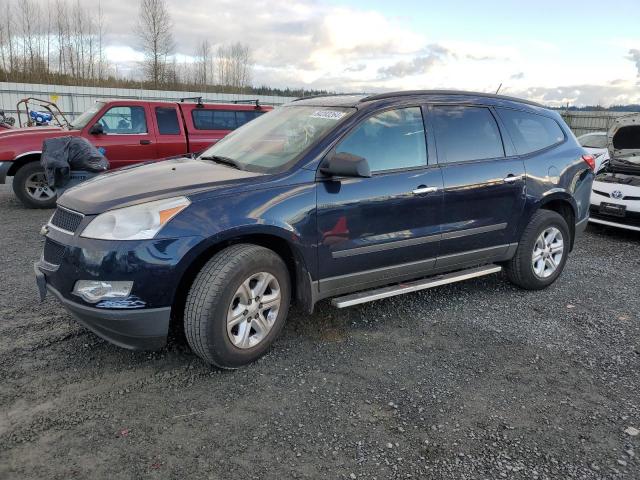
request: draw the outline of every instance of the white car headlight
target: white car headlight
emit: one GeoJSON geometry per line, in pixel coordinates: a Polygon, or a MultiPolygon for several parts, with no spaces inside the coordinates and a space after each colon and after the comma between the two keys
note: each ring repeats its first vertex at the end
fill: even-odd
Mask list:
{"type": "Polygon", "coordinates": [[[99,215],[89,223],[82,233],[81,237],[107,240],[127,240],[150,239],[154,237],[166,223],[191,203],[185,196],[171,198],[155,201],[118,209],[107,211],[99,215]]]}

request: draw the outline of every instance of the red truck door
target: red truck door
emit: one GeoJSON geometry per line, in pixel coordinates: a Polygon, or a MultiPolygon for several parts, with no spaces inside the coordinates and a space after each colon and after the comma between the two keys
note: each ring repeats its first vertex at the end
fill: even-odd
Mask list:
{"type": "Polygon", "coordinates": [[[103,128],[104,134],[88,134],[88,138],[101,150],[110,163],[111,169],[157,159],[156,136],[154,130],[154,123],[150,121],[149,106],[120,104],[108,108],[97,121],[103,128]]]}
{"type": "Polygon", "coordinates": [[[177,107],[177,106],[168,105],[152,106],[153,116],[157,129],[156,141],[157,153],[158,158],[164,158],[188,154],[187,141],[185,134],[183,122],[177,107]]]}

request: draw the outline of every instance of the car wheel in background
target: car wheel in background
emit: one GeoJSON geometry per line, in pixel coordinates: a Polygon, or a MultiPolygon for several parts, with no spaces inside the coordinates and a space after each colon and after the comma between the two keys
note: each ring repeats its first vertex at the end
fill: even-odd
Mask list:
{"type": "Polygon", "coordinates": [[[505,270],[510,281],[515,284],[525,289],[534,290],[542,289],[553,283],[560,275],[565,265],[569,252],[571,240],[569,229],[565,219],[559,214],[553,211],[543,209],[536,212],[525,229],[521,238],[515,255],[505,266],[505,270]]]}
{"type": "Polygon", "coordinates": [[[44,170],[39,162],[30,162],[21,167],[16,173],[13,179],[13,189],[16,196],[27,208],[55,208],[57,197],[55,190],[48,185],[44,170]]]}
{"type": "Polygon", "coordinates": [[[282,329],[288,312],[291,291],[289,273],[284,261],[274,252],[264,247],[248,244],[239,244],[224,249],[209,260],[196,277],[187,297],[184,315],[184,324],[187,341],[195,353],[207,362],[222,368],[237,368],[252,362],[264,355],[282,329]]]}

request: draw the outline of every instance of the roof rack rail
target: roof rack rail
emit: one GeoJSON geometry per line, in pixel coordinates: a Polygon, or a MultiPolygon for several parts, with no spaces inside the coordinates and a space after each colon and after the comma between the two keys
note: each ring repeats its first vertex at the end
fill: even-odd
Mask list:
{"type": "Polygon", "coordinates": [[[359,100],[362,102],[414,95],[457,95],[478,96],[499,99],[508,100],[528,104],[533,106],[545,108],[544,106],[536,102],[515,97],[481,92],[454,90],[413,90],[409,91],[401,91],[382,93],[368,96],[359,100]]]}
{"type": "Polygon", "coordinates": [[[204,108],[204,103],[241,104],[255,104],[255,108],[258,109],[261,107],[260,103],[260,99],[232,100],[209,99],[205,99],[201,96],[197,96],[193,97],[185,97],[180,99],[181,104],[187,101],[194,101],[197,103],[196,108],[204,108]]]}
{"type": "Polygon", "coordinates": [[[319,98],[327,97],[348,96],[358,96],[367,95],[367,93],[338,93],[332,94],[326,93],[328,94],[320,94],[307,96],[299,97],[291,101],[294,102],[304,100],[319,98]]]}

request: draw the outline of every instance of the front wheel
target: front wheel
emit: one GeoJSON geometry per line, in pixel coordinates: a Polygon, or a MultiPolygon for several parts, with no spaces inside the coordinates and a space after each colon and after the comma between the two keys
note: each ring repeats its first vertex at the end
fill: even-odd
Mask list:
{"type": "Polygon", "coordinates": [[[226,248],[211,258],[197,275],[187,297],[184,315],[184,323],[186,338],[193,351],[205,361],[222,368],[237,368],[252,362],[264,355],[282,329],[288,312],[291,291],[289,273],[284,261],[274,252],[266,248],[249,244],[240,244],[226,248]]]}
{"type": "Polygon", "coordinates": [[[506,273],[511,282],[525,289],[534,290],[545,288],[554,282],[559,276],[564,268],[568,256],[571,239],[568,226],[564,218],[558,213],[548,210],[539,210],[533,216],[526,228],[521,238],[515,255],[505,266],[506,273]]]}
{"type": "Polygon", "coordinates": [[[38,162],[30,162],[21,167],[16,173],[13,179],[13,189],[16,196],[26,207],[43,209],[54,208],[56,204],[57,195],[54,188],[49,187],[44,170],[38,162]]]}

